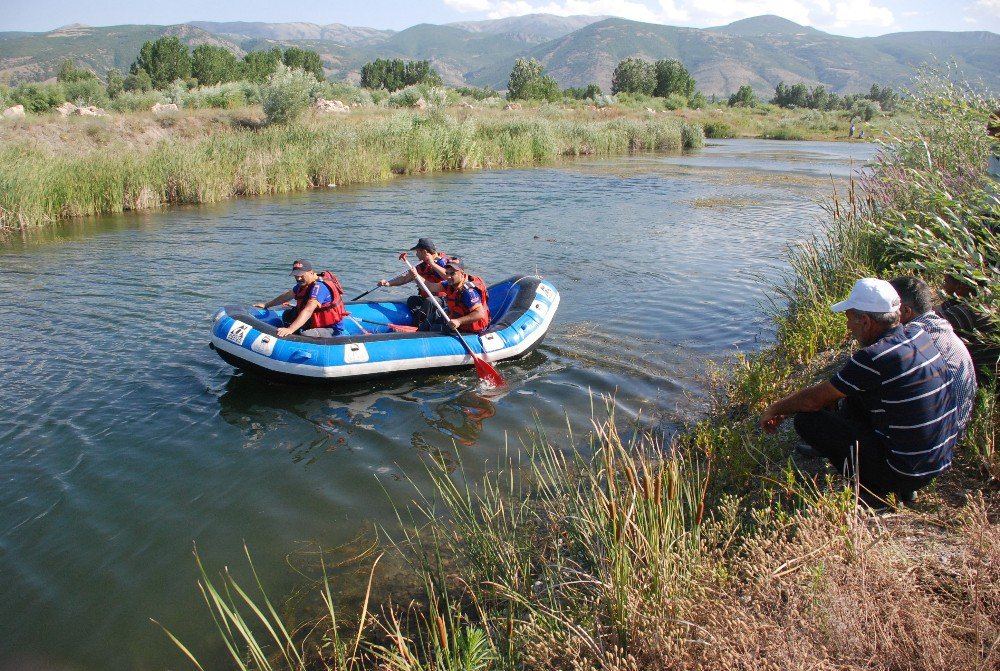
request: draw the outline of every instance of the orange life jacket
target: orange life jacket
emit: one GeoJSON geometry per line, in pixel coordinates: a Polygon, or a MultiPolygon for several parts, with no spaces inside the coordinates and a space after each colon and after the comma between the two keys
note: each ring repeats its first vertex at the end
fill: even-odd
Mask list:
{"type": "MultiPolygon", "coordinates": [[[[318,275],[318,281],[322,282],[330,289],[332,300],[326,304],[322,304],[316,308],[302,329],[325,328],[332,327],[341,321],[347,314],[343,299],[343,289],[337,277],[329,271],[321,271],[318,275]]],[[[289,323],[295,320],[308,301],[312,284],[304,284],[295,288],[296,305],[291,308],[289,323]]]]}
{"type": "MultiPolygon", "coordinates": [[[[441,283],[444,278],[433,270],[430,266],[431,263],[437,263],[437,261],[428,262],[424,261],[415,266],[416,273],[426,282],[431,283],[441,283]]],[[[442,253],[438,256],[447,263],[451,258],[442,253]]],[[[421,286],[418,294],[426,298],[428,295],[421,286]]],[[[434,293],[435,296],[443,296],[447,293],[444,290],[434,293]]]]}
{"type": "Polygon", "coordinates": [[[464,324],[459,327],[459,331],[469,333],[478,333],[487,328],[490,322],[488,303],[488,291],[486,285],[479,276],[467,275],[466,281],[463,285],[457,286],[448,285],[446,295],[447,306],[449,317],[458,318],[468,315],[472,311],[461,304],[459,298],[464,289],[471,283],[474,289],[479,292],[484,310],[484,317],[473,322],[464,324]]]}

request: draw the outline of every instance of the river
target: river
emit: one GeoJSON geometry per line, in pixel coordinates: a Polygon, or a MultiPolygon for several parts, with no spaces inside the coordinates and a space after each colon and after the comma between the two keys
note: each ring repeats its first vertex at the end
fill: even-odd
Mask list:
{"type": "MultiPolygon", "coordinates": [[[[463,464],[472,478],[535,428],[572,450],[569,432],[582,437],[590,428],[595,397],[614,396],[618,421],[666,432],[703,408],[705,361],[757,348],[773,335],[760,305],[783,271],[786,247],[809,237],[824,218],[818,203],[874,154],[871,144],[715,140],[703,149],[679,155],[645,155],[540,168],[399,178],[387,183],[71,222],[0,243],[0,475],[0,667],[92,670],[190,668],[151,617],[170,629],[207,660],[218,659],[221,649],[197,590],[193,543],[210,570],[245,567],[244,541],[270,593],[279,600],[304,581],[295,568],[321,546],[333,561],[363,547],[377,526],[395,524],[394,507],[411,499],[428,457],[463,464]],[[270,299],[290,287],[289,262],[301,256],[338,273],[350,297],[403,270],[397,255],[428,236],[490,282],[523,272],[540,273],[559,289],[562,301],[548,337],[530,357],[498,366],[511,385],[501,394],[479,392],[474,371],[402,378],[330,389],[263,384],[223,363],[207,346],[212,314],[219,305],[270,299]]],[[[340,577],[342,593],[357,592],[366,575],[347,571],[340,577]]],[[[371,298],[405,297],[407,287],[373,293],[371,298]]]]}

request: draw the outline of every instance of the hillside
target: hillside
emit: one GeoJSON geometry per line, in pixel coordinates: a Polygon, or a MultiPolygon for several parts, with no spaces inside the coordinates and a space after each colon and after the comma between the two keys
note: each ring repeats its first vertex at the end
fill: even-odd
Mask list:
{"type": "Polygon", "coordinates": [[[614,67],[624,58],[636,56],[651,60],[676,57],[686,65],[704,94],[726,96],[748,83],[762,96],[771,96],[778,81],[824,86],[831,92],[842,94],[867,91],[873,83],[906,86],[919,65],[932,60],[956,62],[965,78],[993,90],[1000,89],[1000,35],[987,32],[927,32],[897,33],[871,38],[852,38],[833,35],[774,16],[760,16],[705,30],[644,23],[617,18],[532,16],[444,25],[421,24],[398,32],[333,24],[323,26],[307,23],[196,22],[175,26],[118,26],[98,28],[75,25],[47,33],[0,33],[0,77],[14,83],[51,77],[67,57],[103,76],[109,67],[127,69],[144,41],[175,34],[192,47],[203,42],[225,46],[241,56],[249,50],[296,46],[319,52],[329,78],[357,81],[362,64],[378,58],[430,59],[448,85],[471,84],[505,89],[514,59],[521,56],[537,58],[562,87],[596,84],[609,91],[614,67]]]}

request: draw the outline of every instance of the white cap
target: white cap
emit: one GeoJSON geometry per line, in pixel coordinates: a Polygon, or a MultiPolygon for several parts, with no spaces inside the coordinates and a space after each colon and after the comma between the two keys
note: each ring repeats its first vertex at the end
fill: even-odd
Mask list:
{"type": "Polygon", "coordinates": [[[900,310],[901,300],[895,288],[887,281],[874,278],[864,278],[858,280],[854,285],[850,294],[847,299],[833,305],[830,309],[835,312],[841,312],[851,309],[873,313],[888,313],[900,310]]]}

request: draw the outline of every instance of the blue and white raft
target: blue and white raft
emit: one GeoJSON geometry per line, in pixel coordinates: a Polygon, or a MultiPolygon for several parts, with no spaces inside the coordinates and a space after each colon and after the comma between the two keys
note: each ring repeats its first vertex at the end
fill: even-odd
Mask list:
{"type": "MultiPolygon", "coordinates": [[[[474,361],[454,334],[421,332],[398,332],[385,324],[413,326],[413,319],[404,302],[369,302],[346,303],[350,315],[341,322],[345,334],[328,338],[312,338],[295,335],[279,338],[275,330],[281,326],[281,310],[226,306],[217,311],[213,318],[211,346],[227,363],[271,378],[294,382],[308,381],[334,383],[419,371],[436,371],[474,366],[474,361]]],[[[491,362],[523,357],[538,346],[547,332],[559,304],[559,294],[551,283],[535,276],[517,276],[488,287],[491,325],[479,335],[467,334],[462,336],[474,352],[491,362]]]]}

